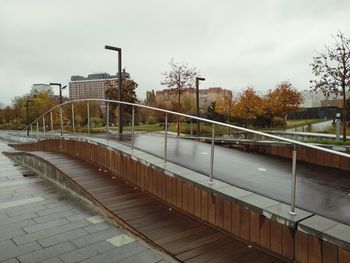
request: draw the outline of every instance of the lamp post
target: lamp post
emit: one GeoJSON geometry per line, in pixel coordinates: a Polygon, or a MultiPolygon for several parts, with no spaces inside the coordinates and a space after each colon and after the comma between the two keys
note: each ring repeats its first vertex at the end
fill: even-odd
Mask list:
{"type": "MultiPolygon", "coordinates": [[[[122,101],[122,75],[121,77],[122,72],[121,67],[122,69],[122,49],[117,47],[106,45],[105,44],[105,49],[116,51],[118,52],[118,88],[119,86],[118,93],[118,100],[121,101],[122,101]]],[[[121,134],[123,133],[122,114],[122,104],[119,104],[118,111],[118,128],[119,134],[121,134]]]]}
{"type": "MultiPolygon", "coordinates": [[[[205,78],[200,77],[196,77],[196,116],[199,117],[199,81],[205,81],[205,78]]],[[[197,134],[199,138],[200,135],[200,124],[198,119],[197,121],[197,134]]]]}
{"type": "Polygon", "coordinates": [[[26,109],[27,125],[27,137],[29,137],[29,102],[33,102],[33,100],[31,99],[27,99],[26,102],[26,109]]]}
{"type": "Polygon", "coordinates": [[[62,87],[61,83],[51,83],[48,85],[53,86],[59,86],[59,94],[60,98],[59,96],[60,100],[60,104],[62,104],[62,90],[66,88],[67,87],[66,85],[62,87]]]}

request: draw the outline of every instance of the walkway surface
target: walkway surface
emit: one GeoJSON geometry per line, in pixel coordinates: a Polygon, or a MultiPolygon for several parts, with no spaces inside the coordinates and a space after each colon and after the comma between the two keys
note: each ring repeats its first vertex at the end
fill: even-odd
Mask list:
{"type": "MultiPolygon", "coordinates": [[[[117,178],[114,174],[103,170],[85,161],[74,157],[56,153],[38,152],[30,152],[33,154],[46,160],[54,165],[80,185],[108,210],[114,214],[146,238],[169,253],[179,260],[185,262],[260,262],[264,263],[275,262],[283,262],[278,258],[264,252],[239,241],[230,236],[208,226],[169,207],[150,195],[117,178]]],[[[129,262],[140,262],[137,260],[129,262]]]]}
{"type": "MultiPolygon", "coordinates": [[[[176,262],[172,258],[145,243],[129,233],[123,230],[91,208],[88,208],[44,180],[35,176],[29,171],[17,165],[1,153],[0,154],[0,262],[12,263],[19,262],[52,262],[94,262],[99,263],[104,262],[176,262]]],[[[12,150],[5,144],[0,141],[0,152],[12,150]]]]}
{"type": "MultiPolygon", "coordinates": [[[[288,204],[290,202],[291,176],[291,161],[283,158],[248,152],[236,149],[231,149],[215,145],[214,178],[230,184],[288,204]]],[[[297,161],[297,173],[296,206],[305,210],[330,218],[348,225],[350,225],[350,176],[349,172],[333,168],[322,167],[297,161]]],[[[210,144],[208,144],[197,141],[168,137],[168,151],[167,156],[169,161],[204,174],[208,174],[210,161],[210,144]]],[[[164,136],[156,134],[138,134],[135,138],[135,148],[163,158],[164,150],[164,136]]]]}

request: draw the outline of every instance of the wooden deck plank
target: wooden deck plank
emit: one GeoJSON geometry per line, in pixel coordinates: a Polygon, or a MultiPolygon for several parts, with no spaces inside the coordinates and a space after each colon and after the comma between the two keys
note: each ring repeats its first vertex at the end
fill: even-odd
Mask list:
{"type": "MultiPolygon", "coordinates": [[[[44,155],[46,160],[50,162],[66,174],[94,197],[96,201],[112,212],[131,227],[171,254],[181,261],[188,262],[262,262],[267,263],[280,262],[280,259],[256,249],[252,248],[228,235],[221,232],[176,210],[170,208],[166,203],[162,203],[151,195],[126,182],[110,172],[78,158],[60,154],[38,152],[39,157],[44,155]]],[[[161,173],[148,178],[142,168],[140,167],[133,172],[133,178],[151,186],[150,191],[160,194],[170,202],[174,204],[178,203],[182,209],[193,212],[199,217],[206,219],[210,218],[219,225],[228,230],[238,228],[234,233],[238,234],[241,227],[239,221],[232,225],[228,222],[237,212],[234,205],[227,212],[225,208],[232,206],[224,200],[215,208],[221,211],[226,219],[214,218],[209,212],[210,201],[216,201],[205,192],[194,187],[188,186],[172,179],[163,181],[161,173]],[[161,182],[169,188],[178,182],[181,187],[177,191],[167,192],[159,185],[161,182]],[[199,210],[199,204],[204,205],[199,210]],[[153,182],[158,185],[150,185],[153,182]]]]}

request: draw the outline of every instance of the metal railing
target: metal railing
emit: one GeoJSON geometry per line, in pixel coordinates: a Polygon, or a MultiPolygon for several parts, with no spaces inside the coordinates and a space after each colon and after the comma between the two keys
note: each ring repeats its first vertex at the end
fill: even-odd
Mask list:
{"type": "Polygon", "coordinates": [[[214,164],[215,134],[215,125],[217,125],[242,131],[284,142],[290,144],[293,149],[292,154],[292,167],[291,190],[290,214],[295,216],[296,182],[296,146],[300,146],[317,150],[348,158],[350,158],[349,154],[344,153],[325,148],[278,136],[258,131],[253,130],[238,126],[220,122],[185,114],[144,105],[126,102],[102,99],[82,99],[78,100],[74,100],[63,103],[52,108],[44,113],[23,129],[21,131],[25,131],[29,129],[32,131],[32,127],[35,123],[38,134],[39,132],[39,123],[42,119],[43,132],[46,133],[45,115],[50,114],[51,130],[53,133],[53,121],[52,112],[59,107],[60,117],[60,133],[63,137],[63,107],[66,105],[71,104],[71,112],[72,118],[71,123],[73,135],[75,132],[75,118],[74,103],[85,102],[87,103],[87,113],[88,133],[90,133],[90,111],[89,102],[94,101],[106,103],[106,138],[109,139],[109,115],[110,103],[120,104],[130,106],[132,107],[131,136],[131,148],[133,151],[135,137],[134,133],[135,119],[135,107],[143,108],[165,113],[164,140],[164,151],[163,156],[164,164],[167,164],[168,130],[168,115],[171,114],[212,124],[211,141],[210,167],[208,184],[213,184],[214,164]]]}

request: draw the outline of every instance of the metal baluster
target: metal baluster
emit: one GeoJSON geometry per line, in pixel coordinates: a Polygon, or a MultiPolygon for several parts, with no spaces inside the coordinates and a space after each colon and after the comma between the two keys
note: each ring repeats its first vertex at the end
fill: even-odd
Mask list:
{"type": "Polygon", "coordinates": [[[60,127],[61,131],[61,136],[63,136],[63,118],[62,105],[60,108],[60,121],[61,129],[60,127]]]}
{"type": "Polygon", "coordinates": [[[131,135],[131,148],[133,152],[134,146],[134,127],[135,111],[134,106],[132,106],[132,120],[131,135]]]}
{"type": "Polygon", "coordinates": [[[296,215],[295,208],[296,190],[296,147],[297,146],[293,145],[292,163],[292,171],[291,188],[291,207],[289,213],[289,214],[294,215],[296,215]]]}
{"type": "Polygon", "coordinates": [[[37,120],[36,125],[37,133],[39,133],[39,124],[37,120]]]}
{"type": "Polygon", "coordinates": [[[165,119],[165,131],[164,146],[164,164],[166,164],[167,160],[167,140],[168,124],[168,119],[167,114],[166,112],[165,119]]]}
{"type": "Polygon", "coordinates": [[[50,116],[51,128],[51,132],[53,132],[53,115],[51,110],[50,112],[50,116]]]}
{"type": "Polygon", "coordinates": [[[74,103],[71,104],[72,118],[72,131],[74,135],[75,132],[75,123],[74,108],[74,103]]]}
{"type": "Polygon", "coordinates": [[[190,135],[193,136],[193,123],[191,118],[190,123],[190,135]]]}
{"type": "Polygon", "coordinates": [[[211,184],[213,184],[213,176],[214,160],[214,154],[215,138],[215,127],[213,123],[212,128],[212,134],[211,147],[210,164],[210,174],[208,183],[211,184]]]}
{"type": "Polygon", "coordinates": [[[106,137],[108,141],[109,138],[109,110],[110,112],[109,107],[109,102],[107,102],[106,113],[106,137]]]}
{"type": "Polygon", "coordinates": [[[89,100],[87,103],[87,114],[88,128],[88,133],[90,133],[90,113],[89,100]]]}
{"type": "Polygon", "coordinates": [[[46,130],[45,123],[45,118],[44,116],[42,120],[43,124],[43,131],[45,134],[46,130]]]}
{"type": "Polygon", "coordinates": [[[33,129],[32,125],[30,125],[31,135],[33,133],[33,129]]]}

